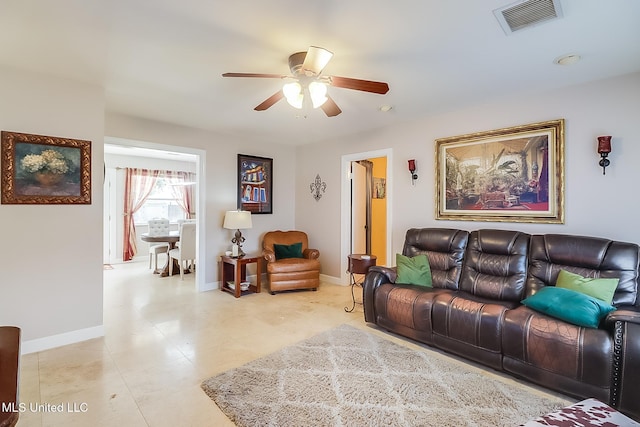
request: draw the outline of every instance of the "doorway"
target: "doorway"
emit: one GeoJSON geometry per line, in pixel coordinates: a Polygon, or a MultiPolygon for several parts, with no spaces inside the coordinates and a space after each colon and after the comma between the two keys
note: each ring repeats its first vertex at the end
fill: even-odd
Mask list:
{"type": "Polygon", "coordinates": [[[351,244],[350,253],[355,254],[372,254],[371,242],[372,226],[372,199],[373,162],[369,160],[351,161],[351,244]]]}
{"type": "MultiPolygon", "coordinates": [[[[196,249],[197,257],[200,261],[195,279],[195,284],[198,291],[210,290],[206,287],[205,281],[207,270],[204,245],[199,242],[204,241],[205,231],[204,217],[206,217],[204,200],[205,188],[205,173],[204,169],[205,161],[205,152],[202,150],[137,141],[109,137],[105,137],[105,153],[109,153],[115,156],[129,156],[138,158],[136,167],[140,167],[148,169],[171,169],[167,167],[158,167],[162,162],[179,161],[186,163],[190,162],[194,164],[193,168],[196,178],[194,193],[195,205],[195,216],[197,224],[196,249]]],[[[124,196],[116,191],[116,171],[120,167],[110,167],[105,162],[104,215],[104,262],[122,262],[122,238],[123,232],[121,222],[124,196]]]]}
{"type": "Polygon", "coordinates": [[[373,151],[346,155],[342,156],[342,180],[341,215],[341,268],[343,281],[348,281],[347,272],[347,256],[352,253],[364,253],[373,254],[378,257],[377,265],[387,265],[391,259],[392,220],[391,216],[392,196],[390,181],[392,160],[392,149],[373,151]]]}

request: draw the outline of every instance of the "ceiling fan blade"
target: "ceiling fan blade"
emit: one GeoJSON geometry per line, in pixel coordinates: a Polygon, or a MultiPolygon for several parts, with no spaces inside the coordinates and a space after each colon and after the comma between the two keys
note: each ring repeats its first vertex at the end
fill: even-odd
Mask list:
{"type": "Polygon", "coordinates": [[[274,74],[250,73],[225,73],[221,75],[224,77],[237,77],[260,78],[278,78],[283,79],[289,77],[288,75],[274,74]]]}
{"type": "Polygon", "coordinates": [[[386,94],[389,90],[388,83],[365,80],[334,76],[330,76],[329,79],[331,86],[337,87],[368,92],[380,94],[386,94]]]}
{"type": "Polygon", "coordinates": [[[284,97],[282,90],[280,90],[268,98],[260,104],[254,108],[254,110],[259,111],[263,111],[269,108],[279,101],[284,97]]]}
{"type": "Polygon", "coordinates": [[[342,111],[333,100],[331,97],[327,96],[327,100],[325,102],[321,107],[322,109],[328,117],[333,117],[339,115],[342,111]]]}
{"type": "Polygon", "coordinates": [[[311,73],[313,75],[319,75],[326,66],[333,55],[333,53],[323,48],[314,46],[310,46],[306,54],[302,67],[303,72],[307,73],[311,73]]]}

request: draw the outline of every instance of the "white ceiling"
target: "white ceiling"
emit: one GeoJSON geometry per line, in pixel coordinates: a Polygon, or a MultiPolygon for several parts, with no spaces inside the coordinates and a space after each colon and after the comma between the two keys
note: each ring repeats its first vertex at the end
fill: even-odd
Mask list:
{"type": "Polygon", "coordinates": [[[104,86],[107,111],[206,129],[243,138],[291,144],[304,144],[359,132],[498,98],[596,80],[640,70],[640,0],[561,0],[564,17],[506,36],[492,12],[514,0],[330,0],[320,1],[276,0],[262,1],[178,0],[0,0],[0,64],[64,77],[104,86]],[[253,108],[282,87],[281,79],[222,78],[224,72],[288,73],[287,56],[297,51],[305,51],[312,44],[335,52],[323,74],[388,82],[391,90],[385,96],[331,87],[329,93],[344,113],[331,119],[318,109],[300,113],[283,100],[264,112],[255,112],[253,108]],[[575,52],[583,59],[570,67],[553,64],[556,57],[575,52]],[[382,105],[392,105],[392,110],[384,114],[377,109],[382,105]]]}

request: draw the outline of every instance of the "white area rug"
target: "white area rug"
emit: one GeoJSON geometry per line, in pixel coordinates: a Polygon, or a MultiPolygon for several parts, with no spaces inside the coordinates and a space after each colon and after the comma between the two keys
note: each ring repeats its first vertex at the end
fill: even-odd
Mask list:
{"type": "Polygon", "coordinates": [[[270,426],[456,426],[516,426],[531,419],[566,406],[569,401],[558,398],[548,397],[528,387],[476,372],[457,361],[435,356],[426,351],[409,349],[348,325],[343,325],[237,368],[225,372],[204,381],[201,387],[231,420],[241,427],[270,426]]]}

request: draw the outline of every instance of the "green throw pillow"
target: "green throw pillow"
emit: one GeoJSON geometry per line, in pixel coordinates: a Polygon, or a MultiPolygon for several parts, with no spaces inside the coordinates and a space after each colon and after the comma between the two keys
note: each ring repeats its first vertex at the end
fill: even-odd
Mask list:
{"type": "Polygon", "coordinates": [[[601,320],[609,313],[615,310],[613,306],[606,304],[601,300],[582,293],[567,289],[552,286],[548,286],[543,288],[531,296],[522,301],[523,304],[530,308],[548,315],[576,325],[592,328],[597,328],[601,320]]]}
{"type": "Polygon", "coordinates": [[[431,272],[427,256],[425,255],[418,255],[412,258],[397,253],[396,258],[397,274],[396,283],[420,285],[423,286],[432,287],[432,279],[431,272]]]}
{"type": "Polygon", "coordinates": [[[303,258],[302,251],[302,242],[298,242],[290,245],[274,244],[274,249],[276,260],[284,259],[289,258],[303,258]]]}
{"type": "Polygon", "coordinates": [[[563,270],[561,270],[558,275],[555,286],[561,288],[573,290],[601,300],[608,304],[611,304],[614,296],[615,291],[618,285],[619,279],[615,278],[587,278],[580,275],[563,270]]]}

